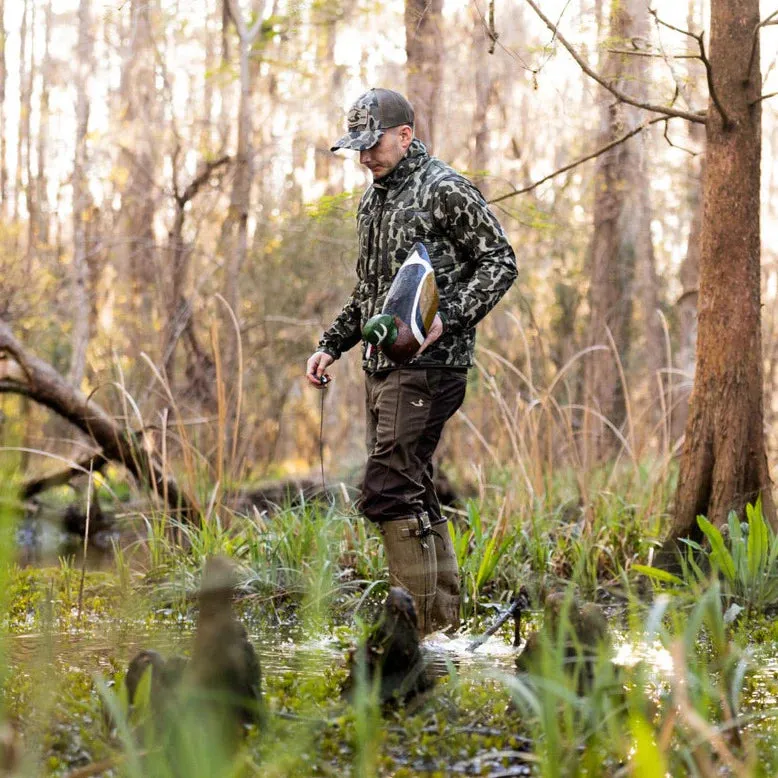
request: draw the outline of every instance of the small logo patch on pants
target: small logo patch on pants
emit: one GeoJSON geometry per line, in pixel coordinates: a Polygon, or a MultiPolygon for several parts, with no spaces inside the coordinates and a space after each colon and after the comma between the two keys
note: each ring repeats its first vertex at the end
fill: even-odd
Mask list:
{"type": "Polygon", "coordinates": [[[412,406],[417,407],[423,407],[424,405],[424,401],[423,399],[419,399],[417,400],[409,402],[412,406]]]}

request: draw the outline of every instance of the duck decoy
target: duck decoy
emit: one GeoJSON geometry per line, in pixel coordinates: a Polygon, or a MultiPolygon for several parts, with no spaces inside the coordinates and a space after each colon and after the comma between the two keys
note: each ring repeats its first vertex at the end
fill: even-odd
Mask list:
{"type": "Polygon", "coordinates": [[[351,651],[349,658],[349,675],[343,687],[343,696],[351,699],[361,679],[369,687],[380,677],[379,699],[382,705],[403,704],[432,687],[434,683],[427,670],[427,660],[422,649],[417,616],[414,601],[410,593],[402,587],[392,587],[383,605],[380,617],[372,632],[364,643],[351,651]]]}
{"type": "Polygon", "coordinates": [[[184,675],[188,687],[209,711],[209,715],[220,728],[229,743],[236,746],[244,725],[261,723],[264,718],[264,711],[261,687],[261,670],[259,660],[245,628],[234,612],[232,601],[237,582],[235,566],[227,557],[215,556],[207,560],[199,593],[199,610],[191,659],[184,675]]]}
{"type": "Polygon", "coordinates": [[[544,604],[544,621],[542,627],[529,635],[524,649],[516,661],[517,669],[522,672],[537,671],[544,652],[561,636],[564,641],[563,658],[565,669],[577,674],[579,694],[585,692],[592,684],[595,664],[599,653],[608,643],[607,620],[601,608],[594,603],[586,603],[582,606],[562,592],[548,594],[544,604]]]}
{"type": "Polygon", "coordinates": [[[362,329],[363,339],[373,346],[377,347],[393,361],[401,365],[413,358],[426,338],[439,306],[439,295],[433,267],[424,244],[416,242],[413,246],[408,256],[398,270],[386,296],[381,313],[370,318],[362,329]]]}

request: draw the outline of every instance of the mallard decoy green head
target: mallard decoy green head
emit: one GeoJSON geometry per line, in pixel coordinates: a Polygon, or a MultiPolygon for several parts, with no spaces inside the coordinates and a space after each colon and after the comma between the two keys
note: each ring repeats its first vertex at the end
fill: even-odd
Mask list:
{"type": "Polygon", "coordinates": [[[398,336],[398,328],[395,322],[394,317],[389,314],[382,313],[374,316],[366,323],[362,330],[363,338],[369,343],[375,346],[391,346],[396,340],[398,336]]]}

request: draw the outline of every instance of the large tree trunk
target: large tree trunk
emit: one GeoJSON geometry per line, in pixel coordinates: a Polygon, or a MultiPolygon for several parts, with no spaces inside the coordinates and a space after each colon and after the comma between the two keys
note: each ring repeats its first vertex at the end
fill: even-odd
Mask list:
{"type": "Polygon", "coordinates": [[[711,98],[708,106],[699,301],[697,363],[670,539],[699,535],[695,518],[702,513],[717,525],[725,521],[730,510],[742,511],[745,503],[762,497],[766,514],[775,526],[775,513],[763,431],[763,380],[760,316],[760,230],[761,80],[759,45],[755,33],[759,19],[759,0],[712,0],[710,58],[715,91],[726,118],[711,98]]]}
{"type": "Polygon", "coordinates": [[[442,0],[405,0],[405,12],[407,96],[415,110],[415,134],[431,150],[435,147],[435,125],[442,82],[442,0]]]}
{"type": "Polygon", "coordinates": [[[87,157],[86,152],[89,116],[88,83],[91,72],[92,48],[90,37],[91,9],[89,0],[80,0],[78,16],[79,23],[76,76],[76,126],[75,149],[72,178],[73,200],[73,257],[71,273],[71,291],[73,324],[71,336],[71,359],[68,379],[71,384],[79,387],[85,372],[87,347],[89,342],[91,310],[89,295],[89,267],[87,259],[87,245],[85,217],[91,205],[86,178],[87,157]]]}
{"type": "MultiPolygon", "coordinates": [[[[627,402],[617,360],[611,348],[609,332],[622,365],[628,361],[632,339],[633,303],[635,291],[641,292],[644,324],[649,327],[651,317],[655,316],[656,282],[650,231],[651,216],[644,150],[645,139],[638,136],[609,150],[598,158],[595,179],[594,230],[589,256],[590,270],[590,344],[607,347],[589,355],[585,364],[584,381],[584,404],[593,411],[586,418],[587,462],[601,461],[613,453],[618,441],[605,420],[619,428],[627,421],[627,402]],[[643,280],[635,287],[635,274],[638,269],[643,280]]],[[[623,42],[647,35],[647,12],[644,0],[612,0],[609,37],[622,49],[623,42]]],[[[604,66],[604,76],[615,86],[633,93],[645,92],[645,58],[608,53],[604,66]]],[[[604,145],[636,126],[640,119],[637,109],[612,100],[608,94],[602,110],[602,128],[597,145],[604,145]]],[[[651,355],[643,361],[652,371],[657,369],[656,327],[652,325],[644,342],[651,355]]]]}

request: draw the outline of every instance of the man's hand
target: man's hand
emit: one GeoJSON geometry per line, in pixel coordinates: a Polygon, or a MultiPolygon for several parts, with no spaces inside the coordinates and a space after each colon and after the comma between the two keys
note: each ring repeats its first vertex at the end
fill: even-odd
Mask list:
{"type": "Polygon", "coordinates": [[[317,351],[308,360],[306,368],[306,377],[310,383],[320,389],[327,385],[331,378],[325,371],[328,366],[334,362],[333,357],[325,352],[317,351]],[[326,380],[321,379],[326,378],[326,380]]]}
{"type": "Polygon", "coordinates": [[[439,339],[443,332],[443,324],[440,316],[436,313],[426,338],[420,347],[417,353],[417,356],[426,350],[425,349],[439,339]]]}

